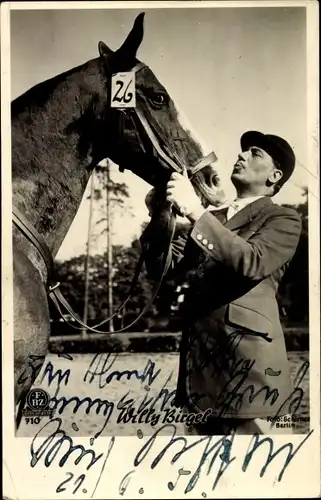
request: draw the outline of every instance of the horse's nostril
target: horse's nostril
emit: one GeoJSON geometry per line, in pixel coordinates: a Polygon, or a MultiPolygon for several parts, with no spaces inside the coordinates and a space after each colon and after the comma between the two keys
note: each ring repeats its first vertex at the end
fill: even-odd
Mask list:
{"type": "Polygon", "coordinates": [[[203,172],[205,173],[203,175],[205,184],[210,188],[212,188],[215,184],[214,180],[215,174],[211,174],[203,172]]]}
{"type": "Polygon", "coordinates": [[[218,175],[217,173],[212,171],[213,172],[207,172],[209,173],[204,172],[204,181],[206,185],[210,188],[216,187],[219,183],[220,180],[218,175]]]}
{"type": "Polygon", "coordinates": [[[212,173],[214,174],[211,177],[211,186],[216,186],[219,182],[219,177],[216,173],[212,173]]]}

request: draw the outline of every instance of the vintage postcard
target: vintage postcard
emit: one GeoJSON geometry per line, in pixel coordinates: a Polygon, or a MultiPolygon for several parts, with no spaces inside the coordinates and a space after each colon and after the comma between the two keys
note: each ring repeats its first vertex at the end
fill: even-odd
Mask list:
{"type": "Polygon", "coordinates": [[[318,2],[300,1],[177,2],[2,2],[1,9],[2,312],[3,459],[4,499],[16,500],[67,498],[302,498],[320,495],[320,346],[319,143],[318,2]]]}

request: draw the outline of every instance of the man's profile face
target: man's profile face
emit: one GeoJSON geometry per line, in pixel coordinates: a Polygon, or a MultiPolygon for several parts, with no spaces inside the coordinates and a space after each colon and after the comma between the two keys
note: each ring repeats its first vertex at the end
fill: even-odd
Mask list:
{"type": "Polygon", "coordinates": [[[238,185],[243,185],[263,188],[267,186],[267,179],[274,175],[276,170],[277,170],[272,158],[266,151],[259,147],[253,146],[238,155],[238,159],[234,166],[231,177],[233,184],[238,185]]]}

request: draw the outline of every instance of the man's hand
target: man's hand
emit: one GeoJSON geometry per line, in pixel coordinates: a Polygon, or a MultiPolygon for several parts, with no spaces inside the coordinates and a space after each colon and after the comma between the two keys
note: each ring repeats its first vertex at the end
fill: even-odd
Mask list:
{"type": "Polygon", "coordinates": [[[205,211],[198,196],[197,196],[193,187],[187,176],[186,172],[183,174],[173,173],[167,185],[167,200],[171,202],[178,210],[183,215],[184,215],[193,223],[200,218],[205,211]]]}
{"type": "Polygon", "coordinates": [[[146,206],[147,207],[149,212],[149,216],[152,216],[156,206],[157,202],[158,202],[155,188],[152,188],[147,194],[145,198],[145,202],[146,206]]]}
{"type": "Polygon", "coordinates": [[[161,214],[168,213],[171,207],[171,203],[167,200],[166,196],[165,185],[164,187],[151,189],[147,194],[145,198],[145,203],[147,207],[149,212],[149,216],[152,217],[156,213],[161,214]]]}

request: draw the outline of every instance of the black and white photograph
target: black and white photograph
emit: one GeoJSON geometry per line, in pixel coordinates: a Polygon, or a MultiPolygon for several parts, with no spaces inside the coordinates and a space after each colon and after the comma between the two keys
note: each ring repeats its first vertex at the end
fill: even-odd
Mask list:
{"type": "Polygon", "coordinates": [[[317,495],[320,489],[320,359],[318,97],[317,47],[318,7],[315,2],[249,2],[5,2],[1,8],[2,148],[2,236],[3,386],[7,444],[4,449],[5,497],[10,498],[201,498],[262,495],[262,484],[270,496],[317,495]],[[294,485],[299,470],[308,484],[294,485]],[[39,490],[33,483],[41,475],[39,490]]]}

